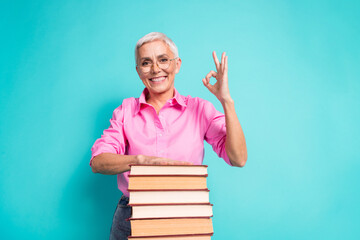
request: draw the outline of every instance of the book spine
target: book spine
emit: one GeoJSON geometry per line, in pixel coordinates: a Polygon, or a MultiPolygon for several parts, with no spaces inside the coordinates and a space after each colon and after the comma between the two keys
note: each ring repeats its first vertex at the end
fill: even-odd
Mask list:
{"type": "Polygon", "coordinates": [[[213,206],[213,204],[211,204],[208,202],[204,203],[145,203],[133,204],[129,204],[129,206],[135,206],[133,207],[140,206],[171,206],[176,205],[174,206],[189,205],[206,205],[213,206]]]}
{"type": "Polygon", "coordinates": [[[128,166],[132,167],[130,166],[147,166],[152,167],[150,166],[163,167],[185,167],[183,166],[188,167],[206,167],[207,169],[208,165],[161,165],[145,164],[131,164],[128,166]]]}
{"type": "Polygon", "coordinates": [[[145,238],[162,238],[179,237],[195,237],[199,236],[197,237],[211,236],[209,237],[213,236],[213,233],[208,233],[210,234],[192,234],[176,235],[166,235],[150,236],[128,236],[128,239],[132,239],[145,238]]]}
{"type": "Polygon", "coordinates": [[[208,174],[199,175],[191,174],[183,175],[179,174],[175,174],[171,175],[172,174],[164,175],[156,174],[152,175],[148,174],[149,175],[144,174],[140,175],[136,174],[129,174],[129,177],[208,177],[208,174]]]}
{"type": "Polygon", "coordinates": [[[137,192],[156,191],[160,192],[165,191],[172,191],[170,192],[177,191],[175,192],[180,191],[203,191],[210,192],[210,190],[206,188],[207,189],[160,189],[162,190],[156,189],[128,189],[129,192],[137,192]]]}

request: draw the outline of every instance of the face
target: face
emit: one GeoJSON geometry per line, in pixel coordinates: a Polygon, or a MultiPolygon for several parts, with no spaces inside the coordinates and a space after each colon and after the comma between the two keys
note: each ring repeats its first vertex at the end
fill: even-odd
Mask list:
{"type": "Polygon", "coordinates": [[[168,45],[164,42],[160,40],[155,41],[146,43],[138,49],[138,61],[136,69],[139,76],[148,90],[151,96],[162,95],[172,95],[174,90],[174,83],[175,75],[179,72],[181,64],[181,59],[179,58],[171,61],[169,67],[166,69],[161,69],[156,62],[160,62],[162,58],[172,59],[175,57],[168,45]],[[150,71],[146,73],[142,72],[140,66],[145,63],[145,61],[153,63],[150,71]]]}

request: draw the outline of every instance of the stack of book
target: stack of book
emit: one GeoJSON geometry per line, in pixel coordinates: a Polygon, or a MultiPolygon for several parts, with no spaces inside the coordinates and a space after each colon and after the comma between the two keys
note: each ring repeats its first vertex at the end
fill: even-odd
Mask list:
{"type": "Polygon", "coordinates": [[[209,201],[209,192],[206,181],[207,175],[207,165],[131,165],[129,180],[129,204],[132,208],[132,215],[130,219],[131,227],[131,235],[127,239],[142,240],[191,240],[195,239],[200,240],[210,240],[213,233],[212,218],[212,205],[209,201]]]}

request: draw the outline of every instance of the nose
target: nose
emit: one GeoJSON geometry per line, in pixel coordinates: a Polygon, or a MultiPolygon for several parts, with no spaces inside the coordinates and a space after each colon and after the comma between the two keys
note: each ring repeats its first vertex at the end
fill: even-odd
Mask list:
{"type": "Polygon", "coordinates": [[[159,62],[155,61],[152,66],[152,72],[156,73],[160,71],[160,66],[159,68],[158,63],[159,62]]]}

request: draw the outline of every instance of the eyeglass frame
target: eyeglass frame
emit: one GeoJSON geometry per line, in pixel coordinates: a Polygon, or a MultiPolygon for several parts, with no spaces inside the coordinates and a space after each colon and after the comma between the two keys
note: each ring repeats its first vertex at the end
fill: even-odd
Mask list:
{"type": "MultiPolygon", "coordinates": [[[[171,61],[175,60],[176,59],[180,57],[176,57],[172,59],[169,59],[170,63],[169,64],[166,68],[161,68],[159,65],[158,60],[156,60],[156,63],[159,68],[163,70],[165,70],[169,68],[171,61]]],[[[149,71],[145,72],[141,70],[141,66],[139,66],[138,64],[135,66],[139,67],[139,68],[143,73],[147,73],[151,71],[151,69],[154,65],[154,63],[152,60],[152,65],[150,66],[149,71]]]]}

